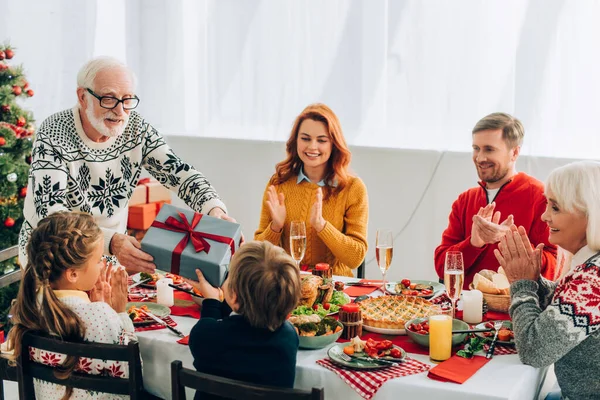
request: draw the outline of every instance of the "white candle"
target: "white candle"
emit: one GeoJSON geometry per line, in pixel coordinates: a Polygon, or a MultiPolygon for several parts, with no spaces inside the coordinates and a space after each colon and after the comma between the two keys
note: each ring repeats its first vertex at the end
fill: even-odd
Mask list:
{"type": "Polygon", "coordinates": [[[157,292],[157,303],[170,307],[174,305],[174,301],[173,288],[168,285],[173,283],[173,280],[169,278],[160,279],[156,282],[157,292]]]}
{"type": "Polygon", "coordinates": [[[463,320],[468,323],[473,324],[482,322],[482,298],[483,300],[482,292],[478,290],[473,290],[469,291],[465,291],[462,293],[463,305],[463,320]]]}

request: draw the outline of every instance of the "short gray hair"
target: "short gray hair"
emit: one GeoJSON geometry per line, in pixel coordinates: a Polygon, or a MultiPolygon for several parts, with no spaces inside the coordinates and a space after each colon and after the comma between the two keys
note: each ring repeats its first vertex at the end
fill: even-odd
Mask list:
{"type": "Polygon", "coordinates": [[[577,161],[555,169],[550,174],[546,183],[546,193],[551,192],[560,208],[568,212],[574,212],[578,211],[583,213],[587,216],[586,240],[589,247],[594,251],[600,251],[600,162],[592,161],[577,161]]]}
{"type": "Polygon", "coordinates": [[[135,74],[121,61],[115,58],[107,56],[101,56],[92,59],[85,63],[78,72],[77,79],[77,86],[81,88],[93,88],[94,81],[98,73],[103,70],[109,68],[116,68],[114,67],[122,68],[130,74],[135,89],[137,81],[135,74]]]}
{"type": "Polygon", "coordinates": [[[524,137],[524,128],[521,122],[516,118],[506,113],[498,112],[488,115],[477,122],[471,133],[475,134],[481,131],[488,130],[494,130],[501,129],[503,138],[508,145],[509,148],[513,148],[521,145],[524,137]]]}

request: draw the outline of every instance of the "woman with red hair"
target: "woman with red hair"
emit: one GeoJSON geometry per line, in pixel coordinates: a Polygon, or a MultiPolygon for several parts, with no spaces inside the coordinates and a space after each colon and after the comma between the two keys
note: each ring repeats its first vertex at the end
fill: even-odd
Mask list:
{"type": "Polygon", "coordinates": [[[368,199],[366,187],[361,179],[350,174],[348,170],[351,158],[351,154],[346,144],[338,118],[330,108],[323,104],[313,104],[306,107],[296,119],[286,146],[287,158],[276,165],[276,172],[270,179],[264,194],[259,227],[255,234],[255,240],[265,240],[282,247],[290,254],[290,221],[304,221],[306,225],[306,250],[302,263],[312,267],[318,263],[329,263],[335,275],[352,276],[352,271],[362,263],[367,250],[368,199]]]}

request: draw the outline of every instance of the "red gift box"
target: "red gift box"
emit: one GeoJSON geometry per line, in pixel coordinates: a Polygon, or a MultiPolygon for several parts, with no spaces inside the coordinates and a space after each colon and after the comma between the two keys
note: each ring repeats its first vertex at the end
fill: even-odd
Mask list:
{"type": "Polygon", "coordinates": [[[129,206],[139,205],[142,204],[167,201],[170,202],[171,198],[171,191],[155,180],[150,178],[142,178],[134,190],[130,199],[129,200],[129,206]]]}
{"type": "Polygon", "coordinates": [[[129,206],[127,227],[128,229],[143,230],[147,230],[151,226],[159,211],[166,202],[170,204],[171,200],[163,201],[129,206]]]}

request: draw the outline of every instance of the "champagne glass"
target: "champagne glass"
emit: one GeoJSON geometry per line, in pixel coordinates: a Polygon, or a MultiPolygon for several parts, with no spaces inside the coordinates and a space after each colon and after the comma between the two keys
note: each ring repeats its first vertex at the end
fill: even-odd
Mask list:
{"type": "Polygon", "coordinates": [[[385,279],[387,271],[389,268],[392,260],[393,252],[393,240],[392,231],[387,229],[378,229],[376,237],[376,259],[381,272],[383,276],[383,291],[385,295],[387,293],[386,284],[386,279],[385,279]]]}
{"type": "Polygon", "coordinates": [[[452,304],[452,318],[455,318],[455,313],[456,303],[461,294],[464,280],[464,264],[462,251],[448,251],[445,258],[444,275],[444,282],[448,296],[451,300],[452,304]]]}
{"type": "Polygon", "coordinates": [[[304,256],[306,248],[306,227],[304,221],[292,221],[290,228],[290,253],[292,257],[296,262],[299,270],[300,268],[300,263],[304,256]]]}

